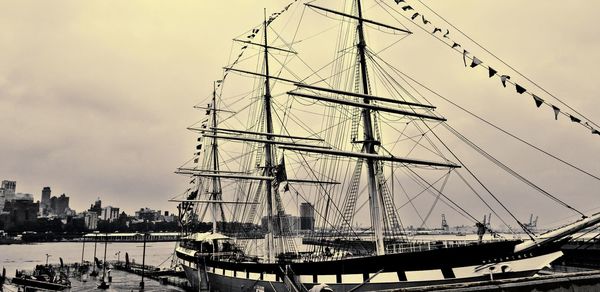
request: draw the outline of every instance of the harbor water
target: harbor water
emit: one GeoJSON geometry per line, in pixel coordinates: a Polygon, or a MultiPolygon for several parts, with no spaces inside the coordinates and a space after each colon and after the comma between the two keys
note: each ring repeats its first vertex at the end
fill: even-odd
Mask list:
{"type": "MultiPolygon", "coordinates": [[[[41,243],[6,245],[0,245],[0,268],[4,267],[9,278],[14,277],[16,269],[30,271],[37,265],[42,265],[46,263],[46,254],[50,255],[47,263],[58,266],[61,257],[65,264],[81,262],[83,242],[53,242],[51,243],[41,243]]],[[[146,265],[158,267],[169,267],[176,242],[148,242],[146,246],[146,265]]],[[[127,243],[121,242],[107,243],[106,261],[126,260],[124,255],[128,252],[130,261],[140,264],[142,263],[143,243],[135,242],[127,243]]],[[[139,291],[140,276],[130,273],[120,271],[113,269],[111,273],[112,279],[111,287],[108,291],[139,291]]],[[[97,289],[99,278],[88,277],[83,279],[71,277],[72,287],[69,291],[107,291],[97,289]]],[[[177,287],[163,285],[153,280],[146,278],[144,291],[185,291],[177,287]]],[[[94,242],[85,242],[84,260],[92,262],[94,255],[94,242]]],[[[96,257],[101,261],[104,256],[104,242],[98,242],[96,248],[96,257]]],[[[8,286],[5,291],[13,291],[8,286]]]]}

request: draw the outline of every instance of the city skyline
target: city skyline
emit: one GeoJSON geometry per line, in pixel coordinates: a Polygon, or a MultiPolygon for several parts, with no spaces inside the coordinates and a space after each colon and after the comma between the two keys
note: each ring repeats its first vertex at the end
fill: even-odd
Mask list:
{"type": "MultiPolygon", "coordinates": [[[[70,196],[72,208],[81,212],[98,197],[130,214],[142,205],[155,209],[175,211],[175,204],[166,201],[187,189],[187,178],[172,174],[176,168],[192,158],[197,136],[184,129],[203,118],[203,113],[191,108],[210,94],[213,81],[222,77],[221,67],[228,61],[231,38],[261,22],[263,6],[274,12],[290,1],[233,1],[225,3],[198,3],[184,0],[181,5],[152,2],[53,2],[19,1],[0,3],[0,16],[4,37],[0,37],[0,45],[5,49],[0,55],[0,131],[5,134],[0,147],[0,178],[18,181],[18,191],[40,197],[44,185],[70,196]],[[228,22],[235,17],[235,25],[228,22]]],[[[600,115],[596,66],[600,61],[600,40],[594,37],[600,32],[595,24],[600,5],[578,0],[567,5],[559,1],[506,1],[501,5],[472,0],[461,0],[456,2],[428,1],[431,6],[467,33],[539,83],[597,122],[600,115]],[[581,9],[583,3],[595,9],[581,9]]],[[[593,156],[600,144],[600,139],[564,120],[554,121],[552,114],[535,108],[532,101],[517,96],[462,66],[462,59],[437,45],[436,49],[423,49],[424,58],[406,58],[398,61],[419,80],[443,80],[437,90],[449,96],[466,99],[479,112],[490,114],[493,120],[505,122],[517,134],[530,136],[535,143],[595,174],[600,173],[600,167],[593,156]],[[508,104],[504,111],[494,110],[501,101],[508,104]]],[[[586,179],[573,179],[572,185],[558,186],[553,189],[582,209],[599,207],[589,201],[599,184],[586,179]]],[[[551,163],[536,167],[517,163],[528,156],[511,147],[504,149],[491,148],[514,160],[523,172],[544,175],[536,182],[550,186],[562,177],[554,172],[558,165],[551,163]]],[[[540,218],[551,218],[555,212],[547,207],[540,218]]],[[[517,198],[520,193],[510,188],[501,189],[517,198]]],[[[490,134],[482,133],[481,140],[494,141],[490,134]]],[[[417,41],[424,46],[432,46],[437,43],[417,41]]],[[[526,204],[537,204],[536,199],[526,199],[526,204]]],[[[447,214],[453,225],[456,221],[454,215],[447,214]]],[[[401,42],[410,51],[413,46],[401,42]]]]}

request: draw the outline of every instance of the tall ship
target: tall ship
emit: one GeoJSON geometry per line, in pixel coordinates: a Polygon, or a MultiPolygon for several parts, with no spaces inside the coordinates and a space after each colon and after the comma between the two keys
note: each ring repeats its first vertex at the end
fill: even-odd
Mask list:
{"type": "MultiPolygon", "coordinates": [[[[599,224],[600,214],[587,214],[571,206],[514,170],[464,135],[447,120],[432,101],[444,97],[434,91],[419,87],[419,83],[395,67],[403,59],[387,60],[381,56],[413,32],[429,34],[460,54],[465,67],[483,70],[502,85],[516,88],[516,94],[532,94],[521,85],[474,56],[451,38],[446,28],[436,26],[407,0],[374,1],[362,0],[305,2],[296,0],[276,12],[264,12],[264,19],[234,39],[232,61],[223,68],[222,78],[214,82],[210,99],[195,106],[204,117],[188,129],[197,134],[197,147],[191,160],[175,172],[190,178],[190,188],[170,201],[177,202],[184,238],[175,249],[191,284],[200,291],[374,291],[396,288],[532,276],[561,256],[560,247],[575,234],[599,224]],[[483,176],[456,151],[454,147],[464,147],[481,159],[492,163],[498,171],[514,178],[529,192],[537,193],[576,218],[570,223],[538,235],[521,222],[483,176]],[[406,225],[408,213],[417,213],[418,221],[425,223],[437,204],[464,218],[477,229],[478,240],[422,241],[411,235],[406,225]],[[478,217],[488,212],[521,237],[500,234],[478,217]],[[405,212],[423,198],[428,198],[433,205],[420,212],[405,212]],[[302,217],[288,215],[300,205],[304,208],[302,217]],[[210,230],[202,232],[203,222],[210,222],[210,230]],[[479,212],[474,213],[473,201],[482,206],[479,212]],[[409,30],[404,23],[410,21],[416,30],[409,30]],[[370,15],[385,15],[384,19],[373,19],[370,15]],[[446,143],[448,135],[459,142],[446,143]]],[[[598,135],[594,122],[571,113],[570,120],[598,135]]],[[[552,107],[556,115],[562,115],[550,101],[533,94],[536,106],[552,107]]],[[[519,141],[569,165],[574,166],[514,135],[519,141]]],[[[505,130],[469,112],[468,118],[505,130]]],[[[451,100],[445,100],[459,109],[467,110],[451,100]]],[[[585,175],[593,175],[577,167],[585,175]]]]}

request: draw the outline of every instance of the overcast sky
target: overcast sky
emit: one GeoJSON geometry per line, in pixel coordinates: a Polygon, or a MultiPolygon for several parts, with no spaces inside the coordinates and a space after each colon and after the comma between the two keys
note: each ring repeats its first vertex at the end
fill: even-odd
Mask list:
{"type": "MultiPolygon", "coordinates": [[[[32,193],[38,200],[43,186],[50,186],[56,196],[65,193],[71,197],[71,207],[81,212],[99,196],[105,204],[123,208],[127,213],[144,206],[156,209],[175,209],[166,199],[186,188],[187,180],[172,173],[193,154],[195,136],[184,129],[202,116],[191,107],[201,101],[210,93],[212,81],[220,78],[221,69],[228,61],[232,38],[261,22],[264,6],[270,11],[278,11],[290,1],[238,0],[216,1],[63,1],[0,1],[0,179],[17,180],[17,192],[32,193]]],[[[600,121],[599,76],[597,67],[600,63],[600,28],[597,24],[600,14],[600,2],[585,0],[564,1],[552,0],[509,0],[501,1],[461,0],[426,0],[425,2],[478,42],[596,122],[600,121]]],[[[564,120],[556,122],[548,109],[536,109],[532,101],[489,81],[486,74],[463,68],[461,57],[433,40],[417,54],[393,60],[407,70],[414,69],[414,76],[448,96],[460,98],[474,110],[491,116],[520,135],[528,136],[538,145],[596,174],[600,174],[600,138],[564,120]],[[509,105],[500,109],[495,108],[504,98],[509,105]]],[[[574,179],[571,186],[556,186],[556,190],[583,209],[597,208],[598,182],[590,179],[574,179]]],[[[527,162],[522,170],[546,174],[537,181],[548,183],[560,181],[562,177],[551,168],[529,168],[527,162]]],[[[395,50],[387,51],[388,56],[405,56],[401,49],[410,42],[410,37],[395,50]]],[[[509,147],[501,154],[525,159],[517,151],[509,147]]],[[[494,136],[485,134],[480,137],[493,144],[494,136]]],[[[554,211],[548,208],[540,214],[550,218],[554,211]]],[[[405,24],[417,34],[425,34],[409,23],[405,24]]],[[[535,199],[524,200],[524,205],[537,203],[535,199]]],[[[322,0],[317,2],[325,6],[329,2],[322,0]]]]}

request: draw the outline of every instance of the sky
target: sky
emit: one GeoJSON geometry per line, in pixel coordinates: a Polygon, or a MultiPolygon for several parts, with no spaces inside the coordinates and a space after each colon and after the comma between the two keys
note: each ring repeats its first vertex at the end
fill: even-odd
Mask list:
{"type": "MultiPolygon", "coordinates": [[[[35,1],[31,0],[5,1],[0,2],[0,179],[17,180],[17,192],[32,193],[38,200],[43,186],[51,186],[54,195],[65,193],[71,198],[70,207],[82,212],[99,196],[105,205],[113,205],[129,213],[140,207],[174,211],[174,205],[166,200],[186,188],[187,180],[172,172],[189,159],[194,150],[195,136],[184,128],[200,120],[203,115],[191,107],[210,95],[212,81],[221,78],[222,68],[230,58],[231,39],[260,23],[264,9],[278,11],[289,2],[284,0],[172,1],[147,0],[35,1]]],[[[600,122],[600,90],[597,67],[600,61],[600,30],[595,21],[600,15],[600,3],[584,0],[565,1],[552,0],[506,1],[456,0],[426,0],[422,1],[472,38],[595,122],[600,122]]],[[[534,108],[533,101],[509,91],[488,80],[484,73],[464,68],[461,57],[430,38],[409,22],[403,20],[404,25],[415,32],[415,42],[410,44],[410,38],[383,54],[443,94],[457,99],[521,136],[529,137],[535,144],[595,174],[600,174],[598,159],[600,136],[592,136],[585,128],[573,126],[565,119],[554,121],[551,111],[534,108]]],[[[565,178],[556,164],[529,165],[527,153],[508,145],[498,144],[493,132],[481,132],[460,116],[455,116],[456,123],[477,133],[481,142],[490,144],[501,156],[520,164],[520,170],[540,175],[538,182],[546,187],[565,178]]],[[[576,178],[571,170],[566,176],[574,180],[564,184],[559,183],[553,188],[583,210],[598,207],[594,200],[599,188],[598,181],[576,178]]],[[[480,53],[499,69],[505,67],[466,39],[474,54],[480,53]]],[[[537,199],[531,197],[516,204],[526,217],[527,206],[539,204],[537,199]]],[[[539,211],[547,222],[557,219],[552,208],[539,211]]],[[[327,6],[332,1],[320,0],[315,3],[327,6]]]]}

